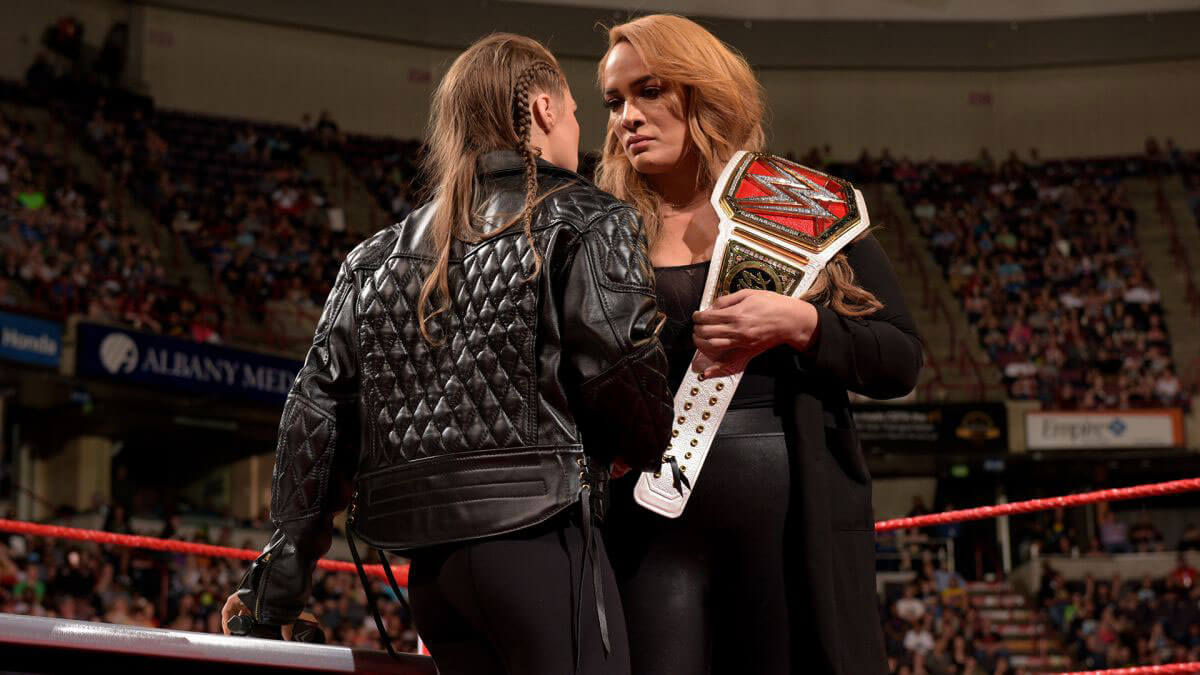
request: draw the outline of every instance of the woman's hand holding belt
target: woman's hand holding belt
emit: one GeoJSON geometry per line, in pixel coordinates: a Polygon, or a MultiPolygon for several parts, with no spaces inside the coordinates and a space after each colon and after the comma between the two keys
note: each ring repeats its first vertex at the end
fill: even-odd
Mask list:
{"type": "Polygon", "coordinates": [[[811,346],[819,328],[818,312],[810,302],[768,291],[746,289],[717,298],[707,310],[694,313],[694,343],[698,351],[708,359],[702,373],[707,377],[724,376],[743,371],[750,359],[767,350],[785,344],[801,352],[811,346]]]}

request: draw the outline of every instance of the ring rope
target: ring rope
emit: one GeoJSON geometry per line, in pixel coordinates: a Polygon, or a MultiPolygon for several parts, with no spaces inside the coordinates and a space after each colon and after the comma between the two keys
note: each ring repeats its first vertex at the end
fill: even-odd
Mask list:
{"type": "MultiPolygon", "coordinates": [[[[0,532],[95,542],[97,543],[175,553],[213,557],[223,557],[251,561],[261,555],[259,551],[138,535],[121,534],[95,530],[34,523],[23,521],[0,519],[0,532]]],[[[320,559],[317,566],[325,571],[356,573],[354,563],[326,559],[320,559]]],[[[386,578],[381,564],[363,565],[369,575],[382,579],[386,578]]],[[[407,586],[408,565],[394,568],[401,586],[407,586]]]]}
{"type": "MultiPolygon", "coordinates": [[[[954,523],[1105,502],[1177,494],[1200,490],[1200,477],[1121,488],[1115,488],[1063,496],[1027,500],[1005,504],[949,511],[933,514],[880,521],[875,523],[875,532],[954,523]]],[[[248,560],[254,560],[259,555],[258,551],[137,535],[122,534],[93,530],[4,519],[0,519],[0,531],[27,535],[69,539],[168,552],[248,560]]],[[[355,568],[350,562],[321,559],[317,566],[329,572],[354,572],[355,568]]],[[[380,565],[366,565],[368,574],[383,579],[385,575],[380,565]]],[[[399,577],[404,580],[400,585],[406,585],[408,566],[399,566],[399,577]]]]}
{"type": "Polygon", "coordinates": [[[953,523],[1049,510],[1058,508],[1080,506],[1094,503],[1169,495],[1200,490],[1200,478],[1186,479],[1121,488],[1114,488],[1057,497],[1034,499],[997,505],[955,510],[932,514],[875,522],[875,532],[953,523]]]}
{"type": "MultiPolygon", "coordinates": [[[[1200,477],[1031,500],[880,521],[875,523],[875,532],[955,523],[1079,506],[1102,502],[1171,495],[1200,490],[1200,477]]],[[[0,519],[0,532],[76,540],[174,553],[253,560],[259,556],[258,551],[137,535],[133,535],[4,519],[0,519]]],[[[1173,675],[1183,673],[1200,673],[1200,662],[1182,663],[1066,673],[1061,675],[1173,675]]],[[[317,566],[329,572],[355,572],[354,564],[348,562],[320,559],[317,566]]],[[[386,576],[381,564],[363,566],[369,575],[382,579],[386,576]]],[[[407,586],[408,565],[396,568],[398,585],[407,586]]]]}
{"type": "Polygon", "coordinates": [[[1200,672],[1200,662],[1187,662],[1181,663],[1123,668],[1094,671],[1082,671],[1070,673],[1063,673],[1060,675],[1164,675],[1182,673],[1195,673],[1200,672]]]}

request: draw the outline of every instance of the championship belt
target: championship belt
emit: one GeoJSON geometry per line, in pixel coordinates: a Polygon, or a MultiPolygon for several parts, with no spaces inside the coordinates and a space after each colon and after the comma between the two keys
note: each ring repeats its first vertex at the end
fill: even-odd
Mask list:
{"type": "MultiPolygon", "coordinates": [[[[699,310],[706,310],[718,296],[749,288],[772,291],[799,298],[810,288],[819,271],[847,244],[870,226],[862,194],[848,182],[776,156],[740,151],[729,161],[718,179],[710,201],[721,219],[713,253],[714,264],[710,268],[699,310]]],[[[635,490],[635,500],[647,509],[672,519],[683,513],[723,417],[743,374],[706,378],[702,374],[704,358],[698,351],[674,399],[674,427],[659,470],[642,474],[635,490]]]]}

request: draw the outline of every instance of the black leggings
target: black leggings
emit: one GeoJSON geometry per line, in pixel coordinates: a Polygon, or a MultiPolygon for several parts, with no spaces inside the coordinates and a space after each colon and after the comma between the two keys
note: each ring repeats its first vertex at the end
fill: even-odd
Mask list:
{"type": "Polygon", "coordinates": [[[764,409],[759,430],[772,433],[753,435],[720,435],[715,442],[683,515],[677,519],[666,519],[637,506],[632,499],[633,475],[613,482],[613,501],[605,535],[619,583],[628,628],[632,667],[634,675],[719,675],[730,674],[781,675],[789,672],[789,618],[785,587],[784,534],[790,487],[788,455],[779,420],[764,409]]]}
{"type": "Polygon", "coordinates": [[[612,651],[606,656],[602,644],[593,588],[591,564],[584,564],[585,542],[578,506],[546,523],[506,535],[416,553],[410,562],[409,595],[415,622],[442,675],[567,675],[576,672],[576,610],[581,608],[579,644],[580,673],[587,675],[628,675],[630,671],[628,644],[618,589],[602,541],[597,542],[597,563],[601,568],[604,598],[612,651]],[[576,606],[580,597],[582,575],[582,608],[576,606]]]}

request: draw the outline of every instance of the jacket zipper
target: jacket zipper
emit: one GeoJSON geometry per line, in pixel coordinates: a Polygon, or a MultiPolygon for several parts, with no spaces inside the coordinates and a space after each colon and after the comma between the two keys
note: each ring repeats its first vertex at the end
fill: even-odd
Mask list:
{"type": "Polygon", "coordinates": [[[261,583],[259,585],[255,604],[254,617],[256,621],[262,621],[262,616],[261,611],[263,600],[265,590],[267,586],[267,581],[270,571],[270,562],[272,555],[269,551],[263,557],[261,562],[264,566],[261,583]]]}

